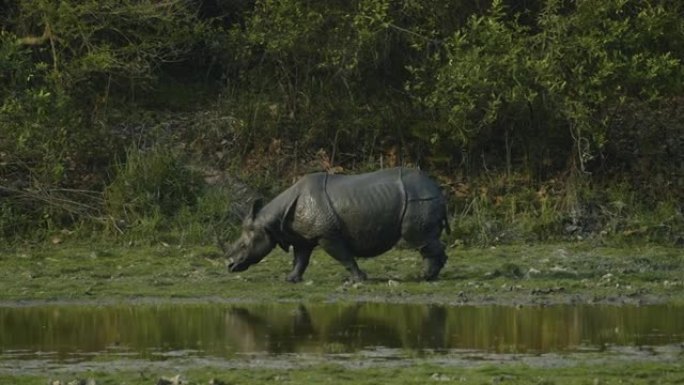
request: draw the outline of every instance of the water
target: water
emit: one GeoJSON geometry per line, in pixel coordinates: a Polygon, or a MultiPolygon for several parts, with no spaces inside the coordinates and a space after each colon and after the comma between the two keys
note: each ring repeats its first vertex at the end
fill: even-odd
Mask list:
{"type": "Polygon", "coordinates": [[[96,360],[123,360],[162,361],[182,357],[229,359],[246,355],[262,356],[371,354],[375,352],[392,355],[438,354],[442,352],[477,352],[489,354],[532,354],[586,352],[600,352],[606,348],[631,347],[683,346],[684,340],[684,306],[596,306],[592,305],[537,307],[408,305],[359,303],[302,305],[294,304],[259,305],[207,304],[110,305],[56,305],[0,308],[0,362],[36,361],[63,364],[96,360]]]}

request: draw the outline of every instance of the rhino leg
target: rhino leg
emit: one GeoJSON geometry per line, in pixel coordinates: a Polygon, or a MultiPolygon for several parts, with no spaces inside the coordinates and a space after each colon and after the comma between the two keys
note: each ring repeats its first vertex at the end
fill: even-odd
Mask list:
{"type": "Polygon", "coordinates": [[[358,266],[355,260],[354,255],[349,249],[343,240],[339,239],[321,239],[319,242],[320,246],[331,256],[343,265],[352,275],[351,280],[357,282],[366,280],[367,276],[358,266]]]}
{"type": "Polygon", "coordinates": [[[309,264],[310,256],[312,252],[312,248],[308,247],[294,247],[293,269],[287,278],[287,281],[294,283],[302,281],[302,276],[309,264]]]}
{"type": "Polygon", "coordinates": [[[447,257],[445,253],[443,244],[438,239],[434,239],[421,248],[420,252],[425,262],[424,279],[428,281],[436,280],[440,271],[446,263],[447,257]]]}

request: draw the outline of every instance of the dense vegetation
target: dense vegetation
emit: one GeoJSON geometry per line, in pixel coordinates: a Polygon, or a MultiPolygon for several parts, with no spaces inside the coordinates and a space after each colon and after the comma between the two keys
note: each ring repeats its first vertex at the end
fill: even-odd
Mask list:
{"type": "Polygon", "coordinates": [[[304,172],[323,170],[336,172],[359,171],[400,164],[421,166],[440,179],[449,197],[455,230],[453,242],[480,244],[562,238],[629,239],[681,243],[684,223],[684,4],[674,0],[423,0],[306,1],[302,0],[166,0],[8,1],[0,4],[0,238],[60,241],[74,233],[140,239],[171,237],[171,241],[211,241],[213,227],[234,220],[245,197],[256,192],[269,196],[304,172]]]}

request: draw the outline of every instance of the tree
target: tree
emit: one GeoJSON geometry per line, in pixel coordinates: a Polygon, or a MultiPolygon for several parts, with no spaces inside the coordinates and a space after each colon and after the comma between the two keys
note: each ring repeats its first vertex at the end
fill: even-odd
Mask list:
{"type": "Polygon", "coordinates": [[[587,163],[603,149],[612,117],[620,112],[627,101],[643,104],[655,103],[682,90],[682,82],[673,80],[682,78],[681,50],[674,51],[672,41],[681,41],[682,28],[673,28],[680,13],[664,4],[617,0],[599,2],[583,1],[570,5],[554,0],[547,0],[532,25],[523,25],[517,15],[509,15],[503,1],[494,1],[488,14],[471,16],[466,25],[446,39],[443,52],[434,56],[429,66],[417,73],[412,85],[423,90],[420,100],[427,107],[437,111],[444,124],[437,124],[429,139],[433,141],[448,141],[470,153],[487,151],[487,147],[504,154],[507,170],[511,167],[511,152],[517,153],[519,159],[535,159],[534,163],[552,165],[551,172],[570,167],[588,173],[587,163]],[[516,142],[521,148],[510,148],[516,142]]]}

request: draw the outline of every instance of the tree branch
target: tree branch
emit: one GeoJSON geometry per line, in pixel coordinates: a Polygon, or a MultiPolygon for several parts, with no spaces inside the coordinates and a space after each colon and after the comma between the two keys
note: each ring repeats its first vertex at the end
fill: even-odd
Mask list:
{"type": "Polygon", "coordinates": [[[51,40],[53,35],[49,24],[46,23],[44,31],[41,36],[29,36],[23,37],[18,39],[18,43],[23,45],[27,45],[34,46],[41,45],[46,43],[46,41],[51,40]]]}

